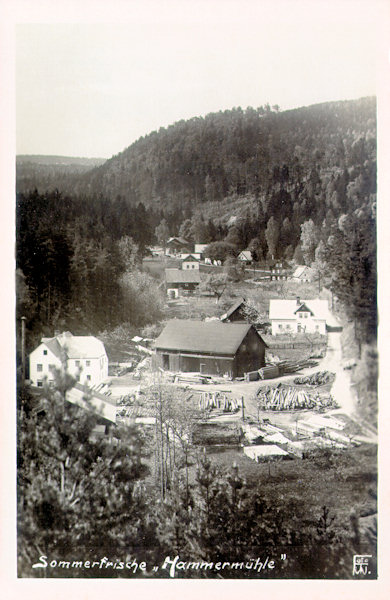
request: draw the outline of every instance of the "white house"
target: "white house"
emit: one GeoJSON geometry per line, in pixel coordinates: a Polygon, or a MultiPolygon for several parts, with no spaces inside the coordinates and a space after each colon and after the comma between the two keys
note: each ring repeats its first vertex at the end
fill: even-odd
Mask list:
{"type": "Polygon", "coordinates": [[[74,336],[69,332],[64,332],[52,338],[43,337],[40,344],[30,355],[29,359],[31,384],[37,387],[42,387],[46,377],[49,383],[54,381],[52,367],[61,368],[66,365],[68,372],[81,382],[93,386],[99,384],[108,377],[108,359],[103,343],[93,336],[74,336]]]}
{"type": "Polygon", "coordinates": [[[209,244],[196,244],[195,242],[194,249],[195,253],[200,255],[202,257],[200,258],[204,258],[205,252],[205,250],[209,244]]]}
{"type": "Polygon", "coordinates": [[[238,256],[238,260],[239,260],[245,263],[245,264],[249,264],[253,261],[253,257],[251,251],[247,250],[242,250],[238,256]]]}
{"type": "Polygon", "coordinates": [[[292,280],[298,282],[309,282],[313,280],[314,276],[314,274],[313,269],[305,265],[301,265],[297,266],[293,273],[291,277],[292,280]]]}
{"type": "Polygon", "coordinates": [[[272,335],[291,333],[301,333],[299,332],[326,334],[326,323],[330,316],[327,300],[322,300],[318,299],[312,300],[301,300],[298,296],[295,300],[290,300],[270,299],[269,318],[272,325],[272,335]]]}
{"type": "Polygon", "coordinates": [[[195,269],[199,270],[200,262],[200,255],[192,254],[182,254],[181,257],[182,261],[181,264],[181,268],[184,270],[191,269],[195,269]]]}

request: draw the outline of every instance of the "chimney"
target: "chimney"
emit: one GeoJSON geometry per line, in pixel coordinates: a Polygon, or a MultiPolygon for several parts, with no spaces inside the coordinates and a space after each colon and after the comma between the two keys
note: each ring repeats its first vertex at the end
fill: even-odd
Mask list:
{"type": "Polygon", "coordinates": [[[299,296],[296,297],[296,303],[298,307],[301,303],[301,300],[299,296]]]}

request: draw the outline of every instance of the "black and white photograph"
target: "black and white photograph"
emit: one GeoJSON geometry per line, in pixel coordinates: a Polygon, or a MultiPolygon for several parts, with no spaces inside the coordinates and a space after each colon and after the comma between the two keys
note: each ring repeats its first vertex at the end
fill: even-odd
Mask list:
{"type": "Polygon", "coordinates": [[[389,65],[388,29],[390,6],[381,0],[289,0],[81,1],[77,3],[21,3],[12,30],[11,88],[11,166],[15,173],[6,202],[12,217],[11,266],[15,297],[10,319],[13,401],[7,402],[12,419],[15,469],[12,475],[15,547],[8,559],[18,580],[130,580],[160,583],[214,581],[213,596],[234,597],[222,582],[247,584],[256,596],[286,580],[308,586],[300,593],[322,598],[325,582],[354,582],[354,598],[373,598],[386,565],[379,555],[381,520],[378,481],[387,462],[378,464],[381,394],[377,378],[387,373],[378,339],[378,288],[378,230],[386,222],[384,186],[380,186],[382,114],[390,97],[386,87],[389,65]]]}

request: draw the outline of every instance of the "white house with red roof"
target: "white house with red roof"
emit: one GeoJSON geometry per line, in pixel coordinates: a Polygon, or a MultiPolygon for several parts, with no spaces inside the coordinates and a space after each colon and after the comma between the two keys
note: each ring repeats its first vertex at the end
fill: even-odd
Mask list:
{"type": "Polygon", "coordinates": [[[301,300],[298,296],[295,300],[270,299],[269,318],[272,325],[272,335],[277,335],[289,333],[317,333],[325,335],[327,323],[331,318],[327,300],[316,299],[312,300],[301,300]]]}
{"type": "Polygon", "coordinates": [[[103,343],[94,336],[74,336],[69,332],[64,332],[51,338],[43,337],[39,346],[29,356],[30,380],[33,386],[42,387],[46,378],[49,383],[54,381],[53,368],[60,369],[66,367],[69,373],[75,377],[77,381],[87,384],[92,387],[108,378],[108,359],[103,343]]]}

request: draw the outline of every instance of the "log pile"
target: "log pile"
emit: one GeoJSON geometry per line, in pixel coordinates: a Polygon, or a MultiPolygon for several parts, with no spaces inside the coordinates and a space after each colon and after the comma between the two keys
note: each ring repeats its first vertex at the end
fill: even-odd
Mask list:
{"type": "Polygon", "coordinates": [[[308,358],[304,358],[296,361],[287,361],[289,360],[281,361],[278,365],[281,373],[286,374],[292,374],[298,372],[304,368],[308,368],[312,367],[317,366],[318,362],[312,359],[308,358]]]}
{"type": "Polygon", "coordinates": [[[204,410],[221,409],[225,412],[236,412],[241,405],[241,401],[239,401],[234,398],[230,397],[223,393],[217,391],[215,392],[202,392],[200,396],[199,405],[200,409],[204,410]]]}
{"type": "Polygon", "coordinates": [[[279,411],[288,410],[319,409],[326,407],[332,406],[333,402],[332,396],[322,397],[318,394],[314,395],[304,390],[298,388],[279,385],[275,387],[260,388],[257,393],[258,400],[260,405],[263,410],[270,410],[279,411]]]}
{"type": "Polygon", "coordinates": [[[313,374],[303,377],[298,377],[294,379],[294,384],[303,385],[318,386],[333,382],[335,378],[335,374],[331,372],[327,371],[319,371],[313,374]]]}

